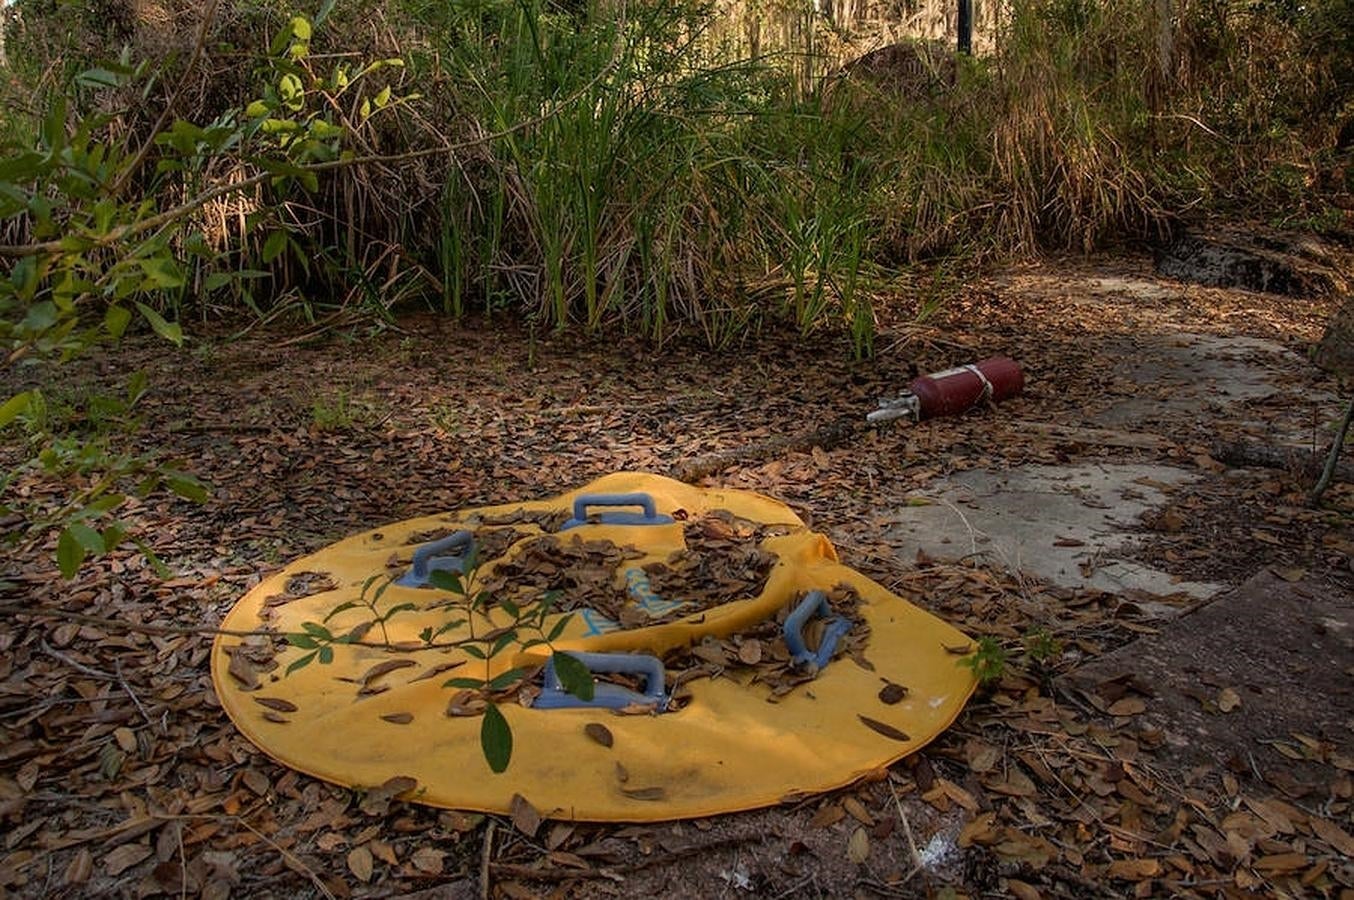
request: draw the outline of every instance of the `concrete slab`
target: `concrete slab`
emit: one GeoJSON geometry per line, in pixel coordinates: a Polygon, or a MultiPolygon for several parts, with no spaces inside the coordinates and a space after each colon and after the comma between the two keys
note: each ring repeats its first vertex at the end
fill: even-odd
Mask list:
{"type": "Polygon", "coordinates": [[[1136,715],[1139,724],[1163,730],[1164,746],[1153,759],[1187,766],[1226,764],[1238,772],[1267,776],[1275,770],[1318,778],[1329,777],[1330,767],[1302,764],[1314,751],[1294,735],[1329,743],[1346,756],[1354,745],[1354,594],[1329,584],[1289,583],[1266,570],[1201,609],[1165,624],[1159,634],[1146,637],[1093,661],[1061,679],[1065,686],[1082,690],[1103,709],[1126,696],[1143,698],[1146,709],[1136,715]]]}
{"type": "Polygon", "coordinates": [[[1241,403],[1269,398],[1280,390],[1273,378],[1283,367],[1303,363],[1302,359],[1282,345],[1261,339],[1184,333],[1176,335],[1123,338],[1113,342],[1108,357],[1116,360],[1109,373],[1112,379],[1136,386],[1136,396],[1116,400],[1093,416],[1094,423],[1105,427],[1140,428],[1169,419],[1181,417],[1195,418],[1206,412],[1218,412],[1241,403]]]}
{"type": "Polygon", "coordinates": [[[1115,557],[1137,539],[1130,532],[1144,513],[1165,504],[1165,488],[1186,483],[1195,477],[1192,473],[1169,466],[1133,464],[1071,466],[1029,466],[1002,472],[971,470],[937,483],[924,494],[932,504],[895,510],[887,538],[909,556],[920,550],[937,558],[957,558],[979,553],[1009,568],[1026,571],[1057,584],[1116,592],[1136,590],[1158,595],[1185,594],[1199,598],[1211,597],[1225,587],[1215,583],[1183,581],[1147,565],[1115,557]]]}

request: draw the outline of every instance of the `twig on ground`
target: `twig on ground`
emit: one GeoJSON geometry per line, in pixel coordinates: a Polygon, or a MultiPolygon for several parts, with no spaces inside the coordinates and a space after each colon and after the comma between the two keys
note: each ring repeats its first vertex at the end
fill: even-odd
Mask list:
{"type": "Polygon", "coordinates": [[[131,699],[133,703],[151,729],[163,731],[163,729],[157,729],[155,723],[140,700],[123,675],[121,668],[121,660],[115,661],[116,678],[118,682],[131,699]]]}
{"type": "Polygon", "coordinates": [[[909,821],[893,782],[889,779],[888,784],[903,828],[913,866],[912,871],[902,880],[904,884],[924,866],[912,832],[909,821]]]}
{"type": "Polygon", "coordinates": [[[45,654],[88,676],[111,682],[119,681],[118,676],[85,665],[54,649],[44,640],[39,640],[39,647],[45,654]]]}
{"type": "Polygon", "coordinates": [[[491,869],[496,874],[527,880],[548,881],[562,881],[596,879],[622,880],[623,875],[677,862],[690,857],[737,847],[760,840],[761,835],[742,835],[681,848],[660,856],[656,855],[629,865],[584,870],[555,867],[542,868],[508,863],[491,863],[491,869]]]}
{"type": "Polygon", "coordinates": [[[481,900],[489,900],[491,888],[492,869],[491,865],[493,841],[496,828],[496,821],[492,818],[488,820],[485,832],[481,859],[479,884],[481,900]]]}

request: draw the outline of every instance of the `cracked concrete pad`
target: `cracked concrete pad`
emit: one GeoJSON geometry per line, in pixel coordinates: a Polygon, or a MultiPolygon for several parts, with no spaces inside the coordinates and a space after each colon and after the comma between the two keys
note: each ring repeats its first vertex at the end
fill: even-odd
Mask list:
{"type": "Polygon", "coordinates": [[[1274,380],[1276,371],[1306,362],[1281,344],[1254,338],[1182,333],[1176,335],[1127,338],[1116,341],[1109,356],[1117,360],[1109,374],[1114,379],[1137,385],[1140,395],[1115,401],[1093,417],[1094,423],[1106,427],[1134,428],[1173,417],[1195,418],[1209,411],[1217,412],[1244,402],[1267,399],[1281,390],[1274,380]]]}
{"type": "Polygon", "coordinates": [[[1011,569],[1029,572],[1053,583],[1076,588],[1087,587],[1117,593],[1132,589],[1162,596],[1183,593],[1198,598],[1211,597],[1225,587],[1221,584],[1178,580],[1172,575],[1115,555],[1131,547],[1136,537],[1131,532],[1145,512],[1165,505],[1167,489],[1193,480],[1194,474],[1173,467],[1141,464],[1105,464],[1074,466],[1027,466],[1001,472],[974,469],[937,483],[925,495],[932,504],[895,509],[887,539],[909,557],[919,550],[937,558],[957,558],[978,553],[1011,569]]]}
{"type": "Polygon", "coordinates": [[[1330,775],[1330,768],[1306,760],[1310,752],[1294,734],[1330,742],[1347,754],[1354,742],[1354,594],[1330,584],[1290,583],[1265,570],[1198,611],[1166,623],[1158,634],[1146,637],[1086,664],[1060,680],[1086,692],[1096,704],[1106,708],[1122,696],[1142,695],[1146,706],[1136,723],[1162,729],[1165,743],[1155,756],[1188,766],[1229,764],[1236,772],[1268,775],[1276,769],[1318,781],[1330,775]]]}

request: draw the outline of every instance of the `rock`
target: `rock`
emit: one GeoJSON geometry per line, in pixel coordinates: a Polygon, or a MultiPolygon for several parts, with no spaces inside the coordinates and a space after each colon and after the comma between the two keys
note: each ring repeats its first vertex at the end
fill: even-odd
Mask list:
{"type": "Polygon", "coordinates": [[[1160,274],[1183,281],[1214,287],[1240,288],[1247,290],[1299,297],[1328,294],[1343,289],[1345,279],[1337,270],[1330,253],[1317,241],[1277,234],[1245,233],[1230,233],[1207,235],[1185,232],[1157,252],[1156,267],[1160,274]]]}

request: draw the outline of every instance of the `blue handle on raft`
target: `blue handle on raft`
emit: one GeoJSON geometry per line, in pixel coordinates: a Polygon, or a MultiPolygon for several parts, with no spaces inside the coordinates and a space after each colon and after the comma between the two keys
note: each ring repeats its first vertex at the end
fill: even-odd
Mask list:
{"type": "Polygon", "coordinates": [[[474,548],[473,533],[462,529],[435,541],[420,546],[414,553],[411,569],[395,581],[397,585],[409,587],[421,587],[429,583],[429,577],[432,571],[463,572],[474,548]],[[454,554],[449,551],[461,551],[454,554]]]}
{"type": "Polygon", "coordinates": [[[610,507],[641,507],[642,513],[620,511],[599,513],[597,520],[604,524],[639,525],[657,525],[673,523],[674,519],[666,514],[658,514],[652,496],[642,492],[617,494],[585,494],[576,498],[573,507],[573,516],[560,528],[566,530],[588,523],[588,508],[593,506],[610,507]]]}
{"type": "Polygon", "coordinates": [[[821,591],[810,591],[786,619],[783,628],[784,639],[794,662],[801,665],[812,664],[820,671],[828,665],[839,641],[852,627],[850,621],[838,616],[833,616],[825,594],[821,591]],[[804,642],[803,629],[808,620],[815,614],[829,619],[816,652],[808,650],[804,642]]]}
{"type": "Polygon", "coordinates": [[[593,700],[585,701],[567,692],[558,678],[552,659],[545,666],[543,690],[533,703],[533,707],[542,709],[587,708],[622,709],[631,705],[654,706],[658,712],[667,707],[668,699],[665,693],[665,675],[662,661],[651,655],[627,653],[597,653],[569,651],[569,655],[580,661],[591,673],[643,674],[646,678],[645,692],[641,694],[618,685],[602,683],[595,684],[593,700]]]}

